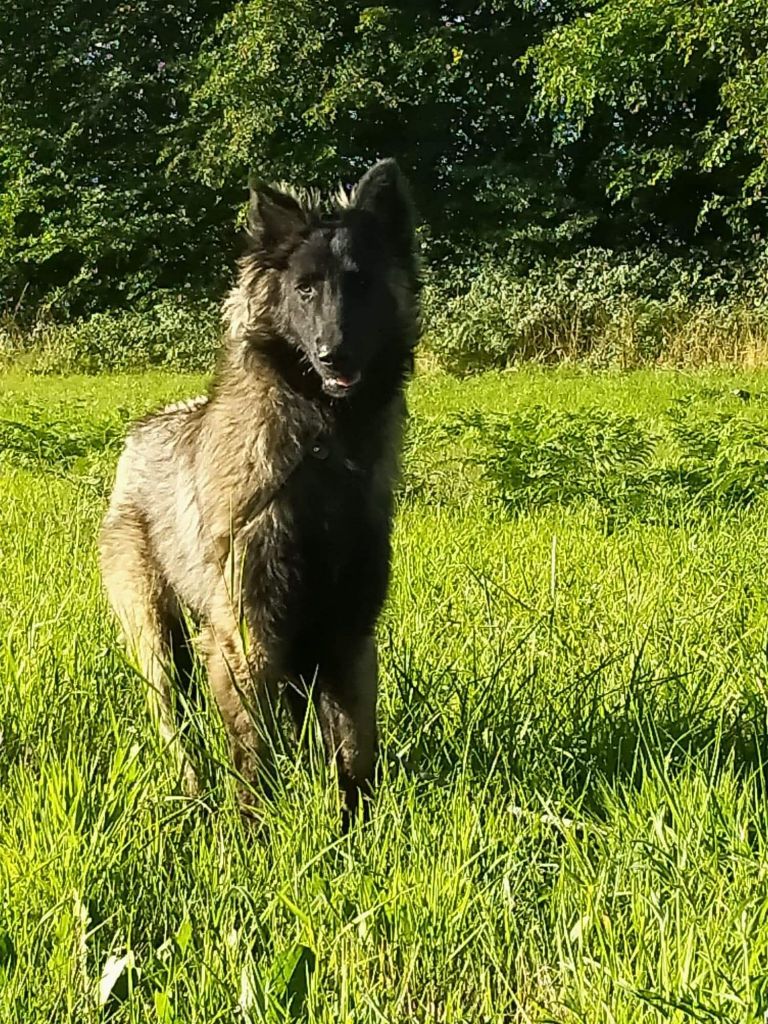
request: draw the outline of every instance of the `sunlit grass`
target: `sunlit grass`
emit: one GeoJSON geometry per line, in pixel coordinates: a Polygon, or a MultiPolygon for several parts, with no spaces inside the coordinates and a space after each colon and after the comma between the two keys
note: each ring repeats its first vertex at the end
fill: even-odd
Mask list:
{"type": "Polygon", "coordinates": [[[0,421],[29,427],[0,456],[0,1022],[177,1021],[468,1022],[756,1022],[768,1011],[768,824],[764,786],[768,668],[768,547],[765,503],[676,518],[673,525],[629,518],[609,528],[599,507],[553,504],[507,516],[477,491],[455,448],[426,429],[468,409],[507,416],[529,407],[613,411],[657,425],[674,399],[695,392],[703,415],[729,412],[768,422],[768,376],[743,373],[598,375],[531,370],[457,382],[443,376],[420,377],[411,392],[414,423],[435,445],[412,453],[421,479],[439,484],[404,501],[396,525],[393,588],[382,622],[381,776],[371,822],[342,839],[332,779],[313,750],[299,758],[290,747],[281,755],[285,779],[258,835],[243,828],[234,806],[221,728],[209,709],[195,723],[209,756],[208,787],[199,804],[183,800],[145,712],[141,687],[124,662],[98,583],[93,541],[125,419],[169,399],[198,392],[202,379],[158,374],[93,378],[5,377],[0,394],[0,421]]]}

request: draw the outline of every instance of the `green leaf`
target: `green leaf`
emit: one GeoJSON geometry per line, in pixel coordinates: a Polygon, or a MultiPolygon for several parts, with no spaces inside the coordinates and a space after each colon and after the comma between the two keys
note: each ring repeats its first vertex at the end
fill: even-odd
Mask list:
{"type": "Polygon", "coordinates": [[[184,954],[189,944],[192,934],[192,927],[188,918],[185,918],[178,930],[176,936],[176,943],[181,953],[184,954]]]}
{"type": "Polygon", "coordinates": [[[274,963],[271,976],[272,990],[275,998],[283,1004],[288,1011],[292,1019],[297,1019],[302,1012],[308,994],[310,979],[316,964],[316,955],[308,946],[298,943],[278,955],[274,963]]]}
{"type": "Polygon", "coordinates": [[[157,990],[154,994],[154,1003],[158,1021],[162,1024],[172,1024],[175,1018],[173,1007],[169,995],[165,992],[157,990]]]}

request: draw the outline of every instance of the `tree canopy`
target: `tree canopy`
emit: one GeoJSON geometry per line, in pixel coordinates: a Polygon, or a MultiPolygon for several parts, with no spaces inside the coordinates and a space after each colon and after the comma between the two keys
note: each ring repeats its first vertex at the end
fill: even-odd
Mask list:
{"type": "Polygon", "coordinates": [[[747,235],[765,228],[764,191],[768,178],[768,4],[761,0],[608,0],[567,24],[559,26],[525,56],[524,64],[534,71],[538,111],[552,119],[555,139],[565,151],[587,146],[593,189],[625,214],[623,219],[652,236],[669,234],[686,241],[747,235]]]}
{"type": "Polygon", "coordinates": [[[0,9],[0,294],[7,304],[47,304],[62,312],[131,302],[153,288],[183,280],[194,285],[197,271],[210,274],[221,258],[212,259],[218,194],[199,182],[168,173],[162,152],[184,110],[183,59],[194,53],[224,8],[217,0],[162,2],[131,0],[118,4],[105,0],[19,0],[0,9]]]}
{"type": "Polygon", "coordinates": [[[149,302],[158,289],[196,292],[220,288],[248,175],[327,186],[354,181],[365,164],[383,155],[395,155],[409,174],[436,254],[487,244],[539,256],[570,253],[586,244],[619,247],[654,242],[674,247],[745,248],[762,240],[766,225],[764,192],[768,170],[768,0],[564,0],[412,0],[408,3],[322,3],[317,0],[123,0],[21,0],[0,10],[0,301],[6,308],[47,309],[58,316],[149,302]]]}

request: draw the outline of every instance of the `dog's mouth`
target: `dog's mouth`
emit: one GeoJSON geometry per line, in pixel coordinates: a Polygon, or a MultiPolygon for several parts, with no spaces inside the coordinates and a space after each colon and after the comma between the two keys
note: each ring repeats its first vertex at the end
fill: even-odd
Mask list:
{"type": "Polygon", "coordinates": [[[361,379],[362,375],[360,371],[348,372],[343,373],[336,371],[330,370],[323,373],[322,378],[322,387],[324,392],[330,396],[336,398],[345,397],[354,391],[361,379]]]}

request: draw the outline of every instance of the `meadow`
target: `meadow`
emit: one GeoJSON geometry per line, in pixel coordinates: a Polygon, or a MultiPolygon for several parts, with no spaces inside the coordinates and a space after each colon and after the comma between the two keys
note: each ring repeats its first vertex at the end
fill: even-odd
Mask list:
{"type": "Polygon", "coordinates": [[[125,662],[100,589],[93,543],[120,443],[129,419],[167,400],[199,393],[202,377],[167,373],[41,377],[8,370],[0,386],[0,1023],[113,1021],[191,1024],[248,1021],[604,1024],[710,1021],[750,1024],[768,1018],[768,530],[768,373],[724,370],[604,372],[530,368],[460,380],[429,372],[416,378],[395,535],[393,587],[381,625],[382,679],[379,784],[370,821],[340,836],[336,792],[311,728],[302,753],[287,741],[278,753],[284,780],[257,831],[243,826],[237,814],[220,723],[205,702],[192,721],[193,735],[206,752],[206,781],[200,801],[184,799],[147,717],[140,682],[125,662]]]}

